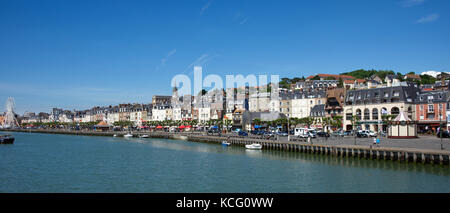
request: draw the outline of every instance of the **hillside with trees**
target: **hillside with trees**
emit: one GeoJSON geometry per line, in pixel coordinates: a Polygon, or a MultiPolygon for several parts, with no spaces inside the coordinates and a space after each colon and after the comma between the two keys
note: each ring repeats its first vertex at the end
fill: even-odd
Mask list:
{"type": "MultiPolygon", "coordinates": [[[[396,73],[394,71],[390,70],[375,70],[373,69],[369,70],[359,69],[354,71],[343,73],[340,74],[343,75],[347,75],[352,76],[358,79],[366,79],[372,76],[372,75],[376,75],[382,79],[383,79],[388,75],[396,75],[396,73]]],[[[397,75],[400,74],[401,76],[401,73],[397,73],[397,75]]]]}

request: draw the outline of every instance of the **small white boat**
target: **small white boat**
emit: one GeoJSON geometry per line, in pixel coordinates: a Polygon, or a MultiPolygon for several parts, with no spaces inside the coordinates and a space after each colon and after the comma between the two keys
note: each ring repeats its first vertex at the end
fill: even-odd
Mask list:
{"type": "Polygon", "coordinates": [[[133,135],[129,133],[123,136],[124,137],[128,138],[129,137],[133,137],[133,135]]]}
{"type": "Polygon", "coordinates": [[[229,146],[232,144],[226,141],[222,141],[222,145],[225,146],[229,146]]]}
{"type": "Polygon", "coordinates": [[[149,138],[149,135],[145,134],[143,135],[138,136],[141,138],[149,138]]]}
{"type": "Polygon", "coordinates": [[[117,137],[116,133],[115,135],[114,133],[113,137],[117,137]]]}
{"type": "Polygon", "coordinates": [[[245,145],[246,148],[249,149],[259,150],[262,149],[262,145],[261,144],[253,143],[254,144],[245,145]]]}

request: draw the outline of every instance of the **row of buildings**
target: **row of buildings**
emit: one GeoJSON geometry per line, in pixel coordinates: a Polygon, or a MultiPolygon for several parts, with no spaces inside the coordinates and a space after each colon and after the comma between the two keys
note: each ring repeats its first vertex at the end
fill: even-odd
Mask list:
{"type": "MultiPolygon", "coordinates": [[[[383,123],[383,115],[397,115],[402,111],[406,113],[410,119],[417,121],[417,131],[435,130],[442,123],[447,124],[447,119],[450,112],[448,89],[449,81],[438,81],[433,85],[419,85],[387,75],[384,80],[375,75],[365,79],[356,79],[351,76],[320,74],[313,81],[310,76],[304,81],[293,83],[290,88],[280,89],[274,97],[274,92],[259,92],[253,88],[246,87],[212,91],[195,96],[187,95],[178,95],[178,89],[173,87],[172,96],[154,95],[150,104],[121,104],[114,106],[96,107],[86,110],[67,110],[55,108],[49,113],[25,113],[20,120],[24,123],[60,121],[61,122],[98,122],[103,121],[109,124],[119,121],[130,121],[140,127],[144,121],[163,121],[170,120],[174,121],[195,120],[201,123],[211,120],[231,120],[234,128],[249,128],[252,120],[256,118],[267,120],[282,118],[300,118],[311,117],[318,118],[342,116],[342,130],[365,129],[377,132],[387,128],[383,123]],[[354,122],[355,118],[358,122],[354,122]]],[[[322,128],[319,124],[316,128],[322,128]]]]}

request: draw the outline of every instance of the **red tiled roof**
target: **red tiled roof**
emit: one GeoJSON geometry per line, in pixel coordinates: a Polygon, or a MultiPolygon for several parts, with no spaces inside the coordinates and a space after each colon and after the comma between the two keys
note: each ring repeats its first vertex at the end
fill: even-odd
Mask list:
{"type": "Polygon", "coordinates": [[[344,80],[344,83],[347,84],[353,84],[354,82],[354,80],[344,80]]]}
{"type": "Polygon", "coordinates": [[[406,74],[406,76],[407,78],[420,79],[420,76],[416,74],[406,74]]]}
{"type": "MultiPolygon", "coordinates": [[[[345,79],[355,79],[355,77],[347,75],[343,75],[327,74],[318,74],[318,76],[322,78],[331,77],[335,78],[336,80],[340,78],[345,79]]],[[[314,75],[309,76],[307,79],[310,79],[316,76],[314,75]]]]}

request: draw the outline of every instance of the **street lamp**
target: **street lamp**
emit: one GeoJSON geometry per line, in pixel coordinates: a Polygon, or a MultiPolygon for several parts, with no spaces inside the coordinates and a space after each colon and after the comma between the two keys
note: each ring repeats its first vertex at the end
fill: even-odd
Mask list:
{"type": "Polygon", "coordinates": [[[442,135],[443,131],[442,130],[442,126],[441,122],[442,118],[442,112],[443,111],[439,110],[439,128],[440,134],[439,132],[440,136],[440,141],[441,139],[440,146],[441,150],[443,150],[442,135]]]}
{"type": "Polygon", "coordinates": [[[290,127],[289,120],[290,120],[288,116],[287,123],[287,128],[288,126],[287,131],[288,137],[288,141],[290,141],[290,127]]]}

